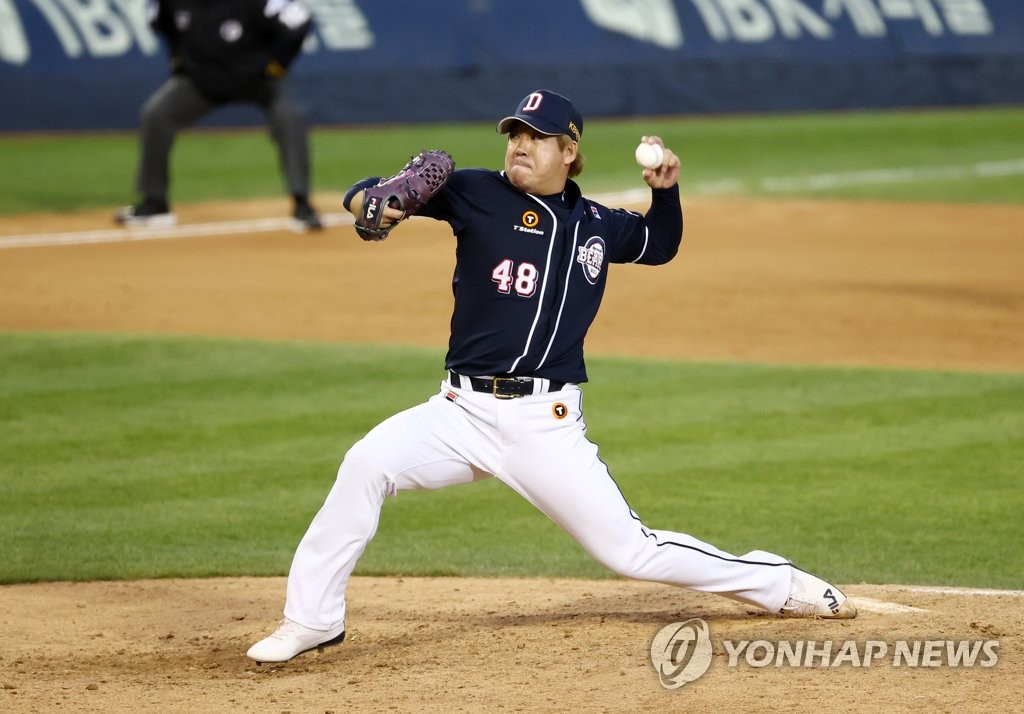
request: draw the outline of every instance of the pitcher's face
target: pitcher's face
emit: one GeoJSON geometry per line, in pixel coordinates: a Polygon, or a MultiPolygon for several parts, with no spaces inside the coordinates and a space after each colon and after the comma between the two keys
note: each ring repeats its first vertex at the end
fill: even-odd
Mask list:
{"type": "Polygon", "coordinates": [[[561,192],[564,189],[570,167],[576,156],[577,146],[576,142],[570,142],[563,148],[557,136],[545,135],[520,122],[509,131],[505,160],[505,171],[511,183],[522,191],[537,195],[549,195],[561,192]]]}

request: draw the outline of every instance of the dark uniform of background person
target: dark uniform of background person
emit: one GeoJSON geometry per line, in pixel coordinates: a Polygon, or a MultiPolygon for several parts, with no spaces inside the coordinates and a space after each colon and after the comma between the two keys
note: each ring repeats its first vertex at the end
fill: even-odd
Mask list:
{"type": "Polygon", "coordinates": [[[284,181],[294,201],[293,216],[303,229],[321,229],[322,223],[309,201],[309,158],[308,125],[301,109],[289,95],[284,78],[313,25],[309,10],[299,0],[155,0],[149,7],[150,26],[167,42],[173,75],[144,103],[140,115],[140,157],[135,185],[142,201],[117,212],[116,222],[128,225],[171,225],[176,221],[168,202],[170,153],[177,133],[219,107],[231,103],[254,103],[265,113],[272,138],[277,147],[284,181]]]}

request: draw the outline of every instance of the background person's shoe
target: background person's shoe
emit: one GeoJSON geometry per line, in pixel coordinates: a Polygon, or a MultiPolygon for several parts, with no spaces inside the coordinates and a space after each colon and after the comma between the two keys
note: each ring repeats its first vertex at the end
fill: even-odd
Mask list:
{"type": "Polygon", "coordinates": [[[120,209],[115,215],[115,223],[131,227],[167,227],[175,225],[177,221],[175,214],[171,213],[167,200],[145,199],[139,203],[120,209]]]}
{"type": "Polygon", "coordinates": [[[308,628],[284,617],[275,633],[255,644],[246,652],[248,657],[258,662],[284,662],[303,652],[319,646],[338,644],[344,640],[345,635],[344,626],[325,631],[308,628]]]}
{"type": "Polygon", "coordinates": [[[804,617],[834,619],[851,619],[857,616],[856,608],[845,594],[835,586],[809,573],[793,566],[793,571],[790,596],[780,611],[782,615],[789,617],[804,617]]]}
{"type": "Polygon", "coordinates": [[[295,204],[293,215],[293,219],[297,222],[299,230],[304,230],[318,231],[322,229],[323,225],[320,218],[314,208],[307,202],[300,202],[295,204]]]}

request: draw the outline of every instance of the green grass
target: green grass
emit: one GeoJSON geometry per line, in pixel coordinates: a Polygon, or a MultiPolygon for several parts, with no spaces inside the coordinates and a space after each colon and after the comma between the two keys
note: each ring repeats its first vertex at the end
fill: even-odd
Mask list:
{"type": "MultiPolygon", "coordinates": [[[[345,450],[380,420],[431,395],[441,375],[441,355],[432,350],[202,339],[28,333],[0,335],[0,582],[286,573],[295,545],[324,498],[345,450]]],[[[652,362],[594,359],[584,405],[592,438],[631,504],[651,527],[684,531],[737,553],[759,548],[781,553],[842,582],[882,582],[1024,588],[1024,499],[1021,481],[1024,458],[1024,375],[652,362]]],[[[428,493],[405,493],[386,502],[380,529],[356,571],[365,574],[529,575],[598,577],[609,575],[557,528],[497,480],[428,493]]]]}
{"type": "MultiPolygon", "coordinates": [[[[682,189],[689,194],[707,192],[724,180],[739,182],[730,190],[754,195],[766,192],[761,180],[770,177],[803,177],[814,174],[884,169],[969,167],[980,162],[1024,160],[1024,107],[936,111],[732,117],[658,117],[623,120],[589,118],[582,147],[588,165],[580,181],[588,192],[640,187],[639,173],[631,153],[641,134],[659,134],[682,156],[682,189]]],[[[135,133],[69,135],[0,135],[4,169],[0,174],[0,214],[76,210],[116,206],[132,199],[137,146],[135,133]]],[[[339,192],[366,175],[392,172],[420,148],[448,148],[461,167],[501,168],[504,147],[491,122],[383,127],[319,127],[311,136],[315,190],[339,192]]],[[[273,146],[263,128],[228,131],[188,130],[180,136],[172,157],[173,200],[182,202],[282,195],[283,189],[273,146]]],[[[796,189],[787,193],[820,197],[1024,203],[1024,172],[1009,175],[930,178],[819,190],[796,189]]]]}

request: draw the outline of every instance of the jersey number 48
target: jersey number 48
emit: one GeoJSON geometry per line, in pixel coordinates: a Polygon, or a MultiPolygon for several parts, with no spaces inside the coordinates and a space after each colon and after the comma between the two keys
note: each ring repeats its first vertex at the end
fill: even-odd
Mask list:
{"type": "Polygon", "coordinates": [[[539,275],[538,268],[529,262],[521,262],[516,269],[513,259],[504,259],[492,270],[491,280],[497,284],[497,290],[502,293],[509,294],[513,288],[517,295],[526,298],[530,297],[535,293],[539,275]]]}

